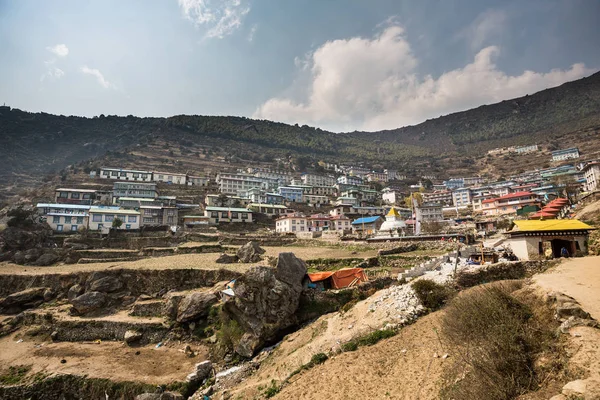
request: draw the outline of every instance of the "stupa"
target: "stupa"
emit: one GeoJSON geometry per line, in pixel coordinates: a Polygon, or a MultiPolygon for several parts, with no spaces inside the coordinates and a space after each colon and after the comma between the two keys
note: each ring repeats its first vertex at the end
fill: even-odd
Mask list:
{"type": "Polygon", "coordinates": [[[381,226],[379,230],[379,234],[390,234],[391,231],[392,234],[397,233],[399,229],[402,230],[406,228],[406,223],[402,220],[400,215],[396,209],[392,207],[386,216],[386,220],[381,226]]]}

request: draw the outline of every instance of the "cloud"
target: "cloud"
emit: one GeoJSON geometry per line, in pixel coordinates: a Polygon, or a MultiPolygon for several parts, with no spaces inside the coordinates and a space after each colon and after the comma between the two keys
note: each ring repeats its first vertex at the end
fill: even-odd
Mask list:
{"type": "Polygon", "coordinates": [[[257,30],[258,26],[257,24],[254,24],[251,28],[248,34],[247,39],[250,42],[252,42],[254,38],[254,36],[257,30]]]}
{"type": "Polygon", "coordinates": [[[69,50],[67,46],[64,44],[58,44],[54,46],[50,46],[46,47],[46,49],[54,54],[59,57],[65,57],[69,54],[69,50]]]}
{"type": "Polygon", "coordinates": [[[101,72],[97,69],[88,68],[86,65],[81,68],[81,72],[88,75],[94,76],[102,87],[106,89],[113,88],[114,90],[115,86],[113,84],[106,80],[101,72]]]}
{"type": "Polygon", "coordinates": [[[242,0],[178,0],[179,5],[183,12],[185,18],[191,21],[197,26],[206,26],[208,29],[204,35],[208,38],[217,38],[221,39],[237,30],[241,27],[243,18],[250,11],[250,7],[242,3],[242,0]]]}
{"type": "Polygon", "coordinates": [[[308,74],[309,83],[303,99],[289,96],[271,98],[255,110],[254,117],[276,120],[291,123],[303,123],[316,125],[335,130],[372,130],[391,129],[421,122],[434,117],[524,95],[580,78],[594,72],[581,64],[575,64],[565,70],[556,69],[546,73],[527,71],[515,76],[510,76],[499,70],[493,61],[500,53],[499,47],[489,46],[479,51],[471,62],[463,67],[447,72],[436,78],[431,75],[420,77],[417,72],[418,62],[400,26],[390,26],[371,38],[354,37],[349,39],[328,41],[312,53],[306,60],[308,66],[300,59],[295,60],[300,74],[308,74]]]}
{"type": "Polygon", "coordinates": [[[46,62],[48,66],[48,70],[41,76],[40,81],[42,82],[46,80],[47,79],[53,80],[57,80],[61,78],[65,75],[65,72],[59,68],[51,66],[46,62]]]}
{"type": "Polygon", "coordinates": [[[486,43],[488,44],[499,37],[504,32],[507,18],[505,11],[495,10],[488,10],[482,13],[465,29],[459,33],[458,37],[467,40],[472,50],[480,50],[486,43]]]}

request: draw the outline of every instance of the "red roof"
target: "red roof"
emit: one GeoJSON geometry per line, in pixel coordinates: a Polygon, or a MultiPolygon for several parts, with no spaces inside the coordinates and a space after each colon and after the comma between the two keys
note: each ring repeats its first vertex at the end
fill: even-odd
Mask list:
{"type": "Polygon", "coordinates": [[[498,200],[504,200],[528,196],[535,196],[535,194],[531,192],[527,191],[521,191],[519,192],[511,193],[494,199],[490,199],[482,201],[482,203],[490,203],[494,202],[498,200]]]}

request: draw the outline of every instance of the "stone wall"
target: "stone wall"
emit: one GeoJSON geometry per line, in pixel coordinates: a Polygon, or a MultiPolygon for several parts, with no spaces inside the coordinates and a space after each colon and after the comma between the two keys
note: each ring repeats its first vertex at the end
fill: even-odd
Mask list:
{"type": "MultiPolygon", "coordinates": [[[[158,293],[164,293],[170,290],[186,290],[201,287],[209,287],[218,282],[234,279],[242,275],[239,273],[224,269],[215,270],[185,269],[141,270],[121,269],[107,270],[101,271],[108,276],[112,276],[123,282],[124,288],[134,296],[138,296],[142,294],[152,295],[158,293]]],[[[0,274],[0,297],[5,297],[10,294],[14,293],[33,287],[47,287],[55,291],[58,296],[66,296],[68,291],[74,284],[84,285],[90,275],[98,271],[82,271],[77,273],[63,274],[53,274],[25,275],[21,274],[9,275],[0,274]]]]}

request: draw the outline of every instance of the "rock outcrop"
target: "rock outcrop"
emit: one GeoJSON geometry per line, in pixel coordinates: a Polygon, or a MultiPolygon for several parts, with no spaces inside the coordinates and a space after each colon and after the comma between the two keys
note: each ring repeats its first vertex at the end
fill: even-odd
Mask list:
{"type": "Polygon", "coordinates": [[[178,307],[176,321],[182,323],[197,320],[208,315],[211,306],[217,302],[218,300],[217,296],[212,292],[195,292],[188,295],[181,300],[178,307]]]}
{"type": "Polygon", "coordinates": [[[246,332],[236,347],[236,352],[245,357],[250,357],[265,343],[275,339],[280,331],[294,325],[297,321],[295,313],[299,305],[299,301],[302,290],[302,280],[307,271],[306,264],[291,253],[280,253],[276,268],[261,266],[253,267],[236,281],[234,289],[235,296],[223,306],[225,311],[243,327],[246,332]]]}
{"type": "Polygon", "coordinates": [[[238,256],[236,255],[231,255],[226,253],[222,253],[217,259],[215,262],[218,263],[222,263],[227,264],[234,263],[238,262],[238,256]]]}
{"type": "Polygon", "coordinates": [[[245,263],[251,263],[258,262],[262,260],[262,256],[265,252],[265,250],[261,248],[257,242],[250,241],[238,249],[237,256],[240,262],[245,263]]]}
{"type": "Polygon", "coordinates": [[[84,314],[92,312],[104,307],[107,302],[107,295],[101,292],[90,291],[83,294],[75,298],[71,301],[74,311],[79,314],[84,314]]]}
{"type": "Polygon", "coordinates": [[[16,314],[24,310],[37,307],[45,301],[44,293],[45,294],[49,288],[41,287],[36,288],[32,288],[11,294],[2,300],[0,300],[0,312],[7,314],[16,314]]]}

